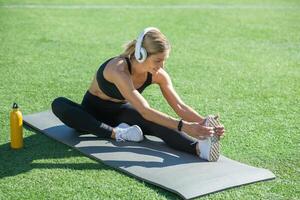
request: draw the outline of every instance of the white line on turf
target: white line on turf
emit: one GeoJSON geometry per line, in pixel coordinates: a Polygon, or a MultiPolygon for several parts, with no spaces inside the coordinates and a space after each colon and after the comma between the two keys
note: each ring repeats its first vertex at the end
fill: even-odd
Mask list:
{"type": "Polygon", "coordinates": [[[137,5],[131,4],[123,5],[125,4],[116,5],[94,4],[56,4],[4,4],[0,4],[0,8],[13,9],[204,9],[202,10],[211,9],[215,9],[213,10],[222,9],[220,10],[229,9],[285,9],[300,9],[300,6],[286,5],[280,5],[258,4],[181,4],[165,5],[167,4],[161,5],[137,5]]]}

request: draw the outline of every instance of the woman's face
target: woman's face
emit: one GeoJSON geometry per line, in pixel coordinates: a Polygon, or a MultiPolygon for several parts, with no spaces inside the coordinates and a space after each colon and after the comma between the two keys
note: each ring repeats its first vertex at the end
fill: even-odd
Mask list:
{"type": "Polygon", "coordinates": [[[147,71],[154,75],[155,74],[157,73],[159,69],[164,67],[165,62],[169,55],[169,51],[164,52],[151,55],[147,58],[145,62],[145,66],[147,67],[147,71]]]}

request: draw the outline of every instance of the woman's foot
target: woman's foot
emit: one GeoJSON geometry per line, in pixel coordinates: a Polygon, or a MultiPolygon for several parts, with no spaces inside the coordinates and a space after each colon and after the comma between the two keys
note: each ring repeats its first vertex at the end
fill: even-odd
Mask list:
{"type": "Polygon", "coordinates": [[[121,123],[121,124],[114,128],[113,130],[115,134],[115,138],[117,142],[124,141],[126,141],[139,142],[143,140],[143,135],[142,131],[140,127],[136,125],[130,126],[129,125],[125,123],[121,123]]]}
{"type": "MultiPolygon", "coordinates": [[[[220,155],[220,144],[219,142],[220,138],[218,135],[214,134],[209,137],[203,140],[199,140],[198,143],[197,147],[198,147],[197,151],[198,151],[200,158],[207,160],[211,162],[214,162],[218,160],[220,155]]],[[[204,124],[206,126],[212,127],[216,128],[219,124],[220,126],[219,120],[218,122],[217,117],[210,115],[205,119],[204,124]]]]}
{"type": "Polygon", "coordinates": [[[207,160],[210,162],[214,162],[218,160],[220,155],[220,145],[218,137],[212,136],[210,137],[209,137],[204,140],[199,140],[197,146],[198,149],[197,149],[199,153],[199,157],[203,159],[207,160]]]}

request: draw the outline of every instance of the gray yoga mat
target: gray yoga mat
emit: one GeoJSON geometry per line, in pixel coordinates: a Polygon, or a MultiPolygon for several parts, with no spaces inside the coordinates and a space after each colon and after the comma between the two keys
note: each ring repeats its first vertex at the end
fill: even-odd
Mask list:
{"type": "Polygon", "coordinates": [[[195,156],[169,148],[158,138],[149,136],[141,143],[124,142],[118,143],[112,140],[100,139],[91,134],[83,135],[79,135],[72,129],[66,126],[50,111],[43,112],[27,115],[23,119],[25,124],[43,133],[52,138],[78,150],[87,156],[95,158],[110,166],[137,178],[163,188],[179,195],[185,199],[193,198],[233,187],[251,183],[275,178],[274,174],[268,170],[254,167],[220,156],[219,162],[207,162],[195,156]]]}

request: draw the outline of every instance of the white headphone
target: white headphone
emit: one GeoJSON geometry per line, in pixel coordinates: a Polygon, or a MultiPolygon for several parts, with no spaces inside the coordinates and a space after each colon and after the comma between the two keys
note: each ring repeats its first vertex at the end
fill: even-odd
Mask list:
{"type": "Polygon", "coordinates": [[[147,52],[145,48],[143,47],[142,46],[143,39],[146,33],[152,30],[158,30],[157,28],[153,27],[149,27],[147,28],[146,28],[142,31],[137,39],[137,41],[135,47],[135,57],[138,62],[141,63],[145,61],[147,57],[147,52]]]}

